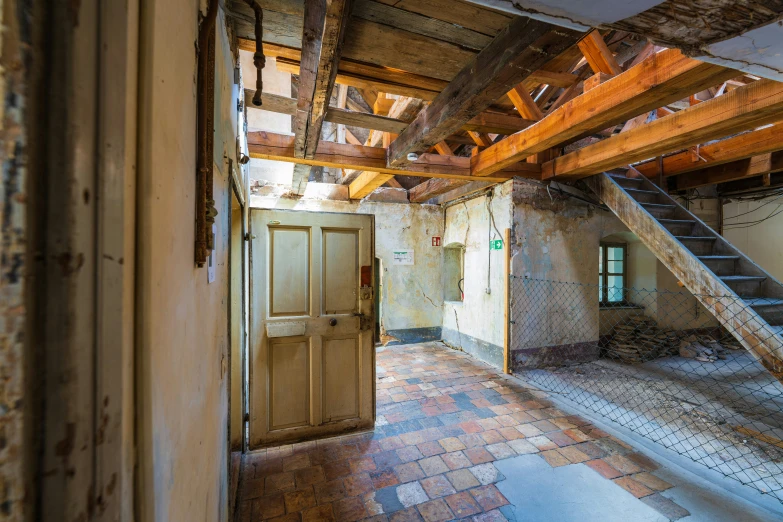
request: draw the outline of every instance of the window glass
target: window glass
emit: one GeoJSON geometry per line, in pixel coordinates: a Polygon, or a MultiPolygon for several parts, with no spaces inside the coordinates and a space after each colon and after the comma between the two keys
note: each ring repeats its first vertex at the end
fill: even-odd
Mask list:
{"type": "Polygon", "coordinates": [[[624,302],[624,287],[626,286],[625,275],[625,261],[626,249],[625,245],[619,244],[606,244],[602,243],[599,248],[599,301],[604,304],[615,304],[624,302]]]}

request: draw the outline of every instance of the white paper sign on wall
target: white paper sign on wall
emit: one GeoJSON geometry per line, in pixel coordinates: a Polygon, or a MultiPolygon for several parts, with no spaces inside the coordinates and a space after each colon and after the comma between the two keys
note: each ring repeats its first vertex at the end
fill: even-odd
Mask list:
{"type": "Polygon", "coordinates": [[[406,249],[393,250],[393,257],[392,264],[397,265],[414,265],[414,250],[406,249]]]}

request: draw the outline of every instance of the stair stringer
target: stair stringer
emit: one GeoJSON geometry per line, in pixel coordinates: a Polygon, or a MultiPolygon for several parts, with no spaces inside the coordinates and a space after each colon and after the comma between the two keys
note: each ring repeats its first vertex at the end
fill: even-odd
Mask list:
{"type": "MultiPolygon", "coordinates": [[[[748,305],[641,205],[607,174],[603,173],[584,180],[604,203],[679,280],[699,301],[741,344],[759,362],[779,381],[783,384],[783,341],[763,318],[748,305]]],[[[679,210],[678,214],[686,214],[701,226],[711,230],[698,219],[654,185],[648,184],[666,196],[679,210]]],[[[748,259],[740,252],[741,257],[748,259]]]]}

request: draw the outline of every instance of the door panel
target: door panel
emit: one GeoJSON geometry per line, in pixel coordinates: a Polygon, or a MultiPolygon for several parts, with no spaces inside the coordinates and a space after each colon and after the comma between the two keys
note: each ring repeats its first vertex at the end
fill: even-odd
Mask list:
{"type": "Polygon", "coordinates": [[[323,385],[322,411],[325,422],[358,417],[360,410],[360,392],[359,385],[360,359],[359,340],[356,336],[351,338],[329,339],[323,341],[322,363],[323,373],[322,381],[323,385]]]}
{"type": "Polygon", "coordinates": [[[327,314],[338,314],[353,313],[356,309],[357,304],[358,276],[359,269],[358,262],[358,231],[344,230],[323,230],[323,301],[322,310],[327,314]]]}
{"type": "Polygon", "coordinates": [[[251,324],[249,346],[249,408],[250,417],[249,448],[255,448],[373,427],[374,421],[374,394],[373,297],[371,288],[360,288],[363,273],[372,269],[374,256],[373,216],[295,211],[250,209],[251,324]]]}
{"type": "Polygon", "coordinates": [[[271,261],[270,274],[271,284],[269,288],[270,292],[270,315],[275,316],[295,315],[299,316],[309,315],[310,277],[310,230],[305,228],[288,228],[276,227],[270,229],[270,241],[271,261]]]}
{"type": "Polygon", "coordinates": [[[269,339],[269,393],[270,431],[274,430],[310,424],[309,405],[310,373],[309,362],[310,358],[309,339],[301,337],[269,339]]]}

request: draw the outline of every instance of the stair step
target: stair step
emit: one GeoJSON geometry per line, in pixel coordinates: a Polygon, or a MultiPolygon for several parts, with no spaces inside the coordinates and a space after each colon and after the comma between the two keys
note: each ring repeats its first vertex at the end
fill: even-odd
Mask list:
{"type": "Polygon", "coordinates": [[[708,255],[704,256],[697,256],[700,260],[704,261],[713,260],[738,260],[740,256],[722,255],[708,255]]]}
{"type": "Polygon", "coordinates": [[[660,193],[656,191],[655,191],[640,189],[629,188],[625,190],[630,193],[645,194],[650,194],[657,195],[660,193]]]}
{"type": "Polygon", "coordinates": [[[673,219],[661,218],[657,221],[666,228],[672,235],[686,235],[693,231],[693,227],[697,222],[694,220],[673,219]]]}
{"type": "Polygon", "coordinates": [[[767,279],[766,277],[762,276],[755,276],[733,275],[727,276],[720,276],[721,279],[725,281],[738,282],[761,282],[767,279]]]}
{"type": "Polygon", "coordinates": [[[668,204],[654,203],[639,203],[645,207],[660,208],[671,208],[675,208],[675,205],[668,204]]]}
{"type": "Polygon", "coordinates": [[[670,218],[668,218],[662,218],[658,220],[661,224],[693,224],[697,221],[693,220],[669,219],[670,218]]]}
{"type": "MultiPolygon", "coordinates": [[[[718,239],[714,237],[702,236],[675,236],[677,240],[684,241],[715,241],[718,239]]],[[[709,257],[707,256],[698,256],[701,257],[709,257]]]]}
{"type": "Polygon", "coordinates": [[[783,299],[771,298],[748,297],[743,299],[747,304],[754,308],[761,308],[766,307],[779,306],[783,305],[783,299]]]}

